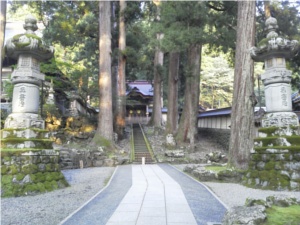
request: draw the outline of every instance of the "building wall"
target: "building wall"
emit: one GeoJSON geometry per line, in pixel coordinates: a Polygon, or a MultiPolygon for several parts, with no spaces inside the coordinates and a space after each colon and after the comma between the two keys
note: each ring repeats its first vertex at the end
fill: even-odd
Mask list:
{"type": "Polygon", "coordinates": [[[230,115],[226,115],[226,116],[206,117],[200,118],[198,120],[198,128],[205,128],[222,129],[230,129],[231,120],[230,115]]]}

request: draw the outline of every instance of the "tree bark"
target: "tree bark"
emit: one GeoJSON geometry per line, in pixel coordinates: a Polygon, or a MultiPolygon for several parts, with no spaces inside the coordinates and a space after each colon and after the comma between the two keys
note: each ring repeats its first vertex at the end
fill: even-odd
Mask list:
{"type": "Polygon", "coordinates": [[[251,150],[253,146],[254,128],[254,108],[253,96],[254,94],[254,81],[253,77],[254,63],[250,56],[249,49],[254,46],[255,36],[255,1],[238,1],[238,14],[237,37],[234,78],[234,85],[233,102],[231,116],[231,132],[229,152],[229,162],[231,165],[241,169],[247,169],[251,150]]]}
{"type": "Polygon", "coordinates": [[[201,53],[202,45],[194,44],[189,47],[188,52],[188,67],[186,75],[185,97],[183,110],[179,125],[178,132],[176,136],[177,142],[185,142],[189,139],[190,145],[191,143],[191,148],[194,148],[195,140],[195,136],[197,133],[197,126],[198,110],[199,102],[200,86],[199,88],[200,82],[200,71],[201,53]]]}
{"type": "Polygon", "coordinates": [[[174,135],[177,131],[178,125],[178,81],[179,63],[179,59],[180,53],[178,52],[171,52],[169,55],[169,64],[168,85],[168,108],[167,117],[166,130],[166,134],[170,133],[174,135]]]}
{"type": "Polygon", "coordinates": [[[125,124],[126,106],[126,74],[125,76],[126,58],[124,54],[124,53],[126,46],[126,34],[125,21],[124,12],[126,8],[126,1],[124,0],[120,0],[120,5],[119,26],[119,48],[118,69],[118,76],[117,89],[118,93],[117,102],[117,109],[115,121],[116,121],[116,126],[115,131],[118,135],[118,139],[123,139],[124,133],[125,124]]]}
{"type": "Polygon", "coordinates": [[[111,14],[110,1],[100,1],[99,4],[99,53],[100,51],[99,60],[99,107],[99,113],[97,134],[94,136],[99,136],[111,141],[113,140],[113,127],[112,104],[112,95],[111,72],[111,14]]]}
{"type": "MultiPolygon", "coordinates": [[[[160,127],[161,125],[162,119],[162,115],[161,111],[162,107],[162,82],[163,80],[161,72],[161,68],[163,64],[163,58],[164,56],[162,51],[158,48],[155,53],[154,66],[154,81],[153,86],[154,84],[153,103],[153,107],[151,119],[149,123],[150,124],[156,127],[160,127]]],[[[160,37],[159,36],[158,34],[158,40],[160,37]]]]}
{"type": "Polygon", "coordinates": [[[0,72],[2,76],[2,62],[4,58],[4,53],[3,49],[4,45],[5,35],[6,17],[6,5],[7,5],[6,1],[1,1],[0,4],[0,46],[1,50],[0,55],[1,55],[0,64],[0,72]]]}
{"type": "MultiPolygon", "coordinates": [[[[162,122],[162,115],[161,111],[162,107],[162,82],[163,80],[161,67],[163,66],[164,54],[161,50],[159,46],[156,47],[154,62],[154,81],[153,106],[151,118],[148,124],[156,127],[160,127],[162,122]]],[[[157,9],[157,14],[156,18],[158,22],[160,19],[160,6],[161,0],[156,0],[158,1],[153,1],[155,5],[156,3],[157,9]]],[[[156,35],[159,42],[161,41],[164,35],[161,33],[157,33],[156,35]]]]}

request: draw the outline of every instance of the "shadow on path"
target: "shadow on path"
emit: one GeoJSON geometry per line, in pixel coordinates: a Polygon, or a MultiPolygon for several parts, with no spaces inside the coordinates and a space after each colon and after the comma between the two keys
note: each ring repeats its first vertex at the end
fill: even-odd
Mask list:
{"type": "Polygon", "coordinates": [[[215,195],[212,194],[205,186],[183,173],[179,171],[175,168],[167,164],[157,164],[175,180],[179,183],[184,193],[190,207],[198,224],[199,225],[207,225],[208,222],[216,222],[220,223],[222,220],[227,210],[223,203],[218,200],[215,195]]]}

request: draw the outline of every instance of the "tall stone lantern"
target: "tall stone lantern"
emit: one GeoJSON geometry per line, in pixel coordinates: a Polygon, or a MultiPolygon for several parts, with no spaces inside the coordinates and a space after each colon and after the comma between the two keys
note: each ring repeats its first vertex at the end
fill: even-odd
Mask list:
{"type": "Polygon", "coordinates": [[[27,16],[25,20],[24,29],[27,31],[23,34],[16,35],[6,43],[6,52],[7,56],[18,60],[17,68],[12,72],[12,82],[14,86],[12,108],[12,112],[5,121],[5,126],[1,133],[1,172],[2,176],[1,183],[1,196],[9,196],[32,195],[64,187],[68,185],[63,175],[60,170],[59,159],[59,151],[53,149],[52,142],[49,136],[49,132],[44,129],[44,122],[38,114],[39,106],[39,88],[45,76],[40,72],[40,62],[52,58],[54,49],[45,45],[41,39],[33,32],[37,30],[37,20],[32,16],[27,16]]]}
{"type": "Polygon", "coordinates": [[[265,87],[265,94],[267,114],[262,121],[262,126],[265,127],[272,127],[270,126],[282,127],[290,125],[298,126],[299,124],[297,115],[292,112],[291,89],[290,82],[291,84],[291,71],[286,69],[286,59],[293,57],[298,48],[298,42],[295,40],[290,41],[281,37],[275,32],[278,27],[276,18],[270,17],[265,22],[267,34],[266,38],[261,41],[258,47],[253,47],[251,54],[252,58],[256,61],[263,61],[265,64],[265,73],[261,77],[265,87]]]}
{"type": "Polygon", "coordinates": [[[44,44],[41,38],[37,36],[34,32],[38,29],[37,24],[37,20],[31,15],[26,17],[24,26],[23,27],[27,31],[23,34],[16,35],[7,41],[6,46],[6,50],[7,56],[18,60],[17,68],[13,71],[11,79],[14,86],[12,106],[12,114],[9,115],[5,122],[5,128],[27,128],[34,127],[44,129],[44,122],[38,114],[39,106],[39,87],[44,79],[44,75],[40,71],[40,62],[52,58],[54,50],[53,47],[49,47],[44,44]]]}
{"type": "Polygon", "coordinates": [[[246,177],[245,183],[250,186],[260,187],[265,189],[286,190],[300,190],[300,147],[299,124],[298,116],[292,111],[291,88],[291,71],[286,69],[286,60],[293,57],[300,47],[296,40],[291,41],[279,36],[276,31],[278,27],[276,18],[270,17],[265,22],[267,36],[258,45],[258,47],[252,47],[250,53],[253,60],[264,62],[265,67],[265,71],[261,76],[265,89],[266,113],[262,120],[262,128],[259,129],[259,137],[255,138],[254,143],[254,148],[251,154],[251,158],[249,172],[246,177]]]}

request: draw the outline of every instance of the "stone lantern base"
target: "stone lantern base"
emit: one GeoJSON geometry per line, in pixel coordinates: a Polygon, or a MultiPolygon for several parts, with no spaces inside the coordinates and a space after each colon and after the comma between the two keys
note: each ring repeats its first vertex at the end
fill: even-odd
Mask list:
{"type": "Polygon", "coordinates": [[[251,154],[251,159],[249,165],[249,170],[244,180],[244,184],[251,187],[274,190],[287,190],[300,191],[300,126],[284,126],[282,127],[264,127],[259,129],[259,137],[254,139],[254,148],[251,154]]]}
{"type": "Polygon", "coordinates": [[[298,117],[295,113],[291,112],[271,112],[273,113],[268,113],[263,117],[262,122],[262,127],[273,127],[271,126],[280,127],[295,126],[299,126],[299,122],[298,117]]]}
{"type": "Polygon", "coordinates": [[[6,118],[4,127],[7,128],[25,128],[23,127],[30,128],[38,128],[43,129],[45,128],[44,121],[45,120],[42,120],[38,114],[32,113],[12,113],[6,118]]]}
{"type": "Polygon", "coordinates": [[[33,195],[69,186],[60,170],[59,159],[59,151],[52,149],[52,142],[49,137],[49,132],[46,130],[38,128],[6,128],[1,131],[1,197],[33,195]]]}

